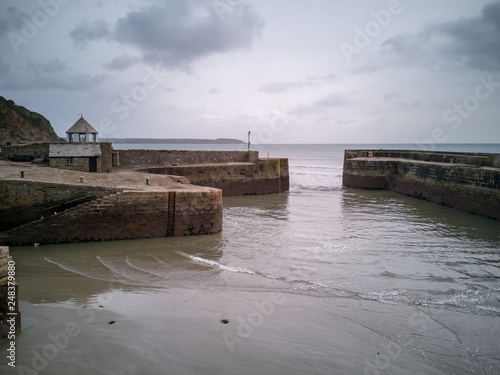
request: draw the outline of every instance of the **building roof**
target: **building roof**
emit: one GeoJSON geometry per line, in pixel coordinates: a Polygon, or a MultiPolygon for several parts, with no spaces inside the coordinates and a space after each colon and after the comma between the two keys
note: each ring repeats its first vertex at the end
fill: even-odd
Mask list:
{"type": "Polygon", "coordinates": [[[100,144],[96,143],[67,143],[65,144],[50,144],[49,149],[49,157],[101,157],[101,151],[100,144]]]}
{"type": "Polygon", "coordinates": [[[93,133],[98,134],[98,131],[95,129],[81,116],[81,117],[71,128],[66,131],[66,133],[93,133]]]}

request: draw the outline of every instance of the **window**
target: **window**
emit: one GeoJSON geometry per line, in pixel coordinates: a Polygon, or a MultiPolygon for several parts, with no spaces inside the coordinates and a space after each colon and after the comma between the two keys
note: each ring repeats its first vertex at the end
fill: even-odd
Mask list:
{"type": "Polygon", "coordinates": [[[66,166],[73,166],[73,157],[67,157],[65,162],[66,166]]]}
{"type": "Polygon", "coordinates": [[[79,136],[80,142],[86,142],[86,134],[84,133],[80,133],[79,136]]]}
{"type": "Polygon", "coordinates": [[[73,142],[73,135],[71,132],[69,135],[69,142],[73,142]]]}
{"type": "Polygon", "coordinates": [[[96,135],[97,134],[93,133],[91,134],[90,135],[90,141],[92,142],[96,142],[96,135]]]}

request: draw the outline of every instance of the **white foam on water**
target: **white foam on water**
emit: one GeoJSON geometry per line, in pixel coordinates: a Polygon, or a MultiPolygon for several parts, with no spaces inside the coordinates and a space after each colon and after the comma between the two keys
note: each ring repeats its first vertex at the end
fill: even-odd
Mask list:
{"type": "Polygon", "coordinates": [[[176,252],[176,253],[183,256],[188,258],[196,262],[211,266],[214,266],[227,271],[236,273],[255,274],[257,273],[251,270],[239,267],[227,266],[220,263],[219,262],[195,256],[190,255],[186,253],[179,251],[176,252]]]}

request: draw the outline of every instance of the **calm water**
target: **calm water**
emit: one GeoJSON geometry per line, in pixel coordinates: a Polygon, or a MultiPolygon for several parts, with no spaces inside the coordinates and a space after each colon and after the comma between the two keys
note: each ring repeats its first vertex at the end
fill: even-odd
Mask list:
{"type": "MultiPolygon", "coordinates": [[[[38,365],[40,373],[179,374],[415,374],[500,374],[500,348],[498,344],[500,317],[500,222],[385,191],[365,191],[341,187],[344,148],[416,148],[412,145],[263,145],[255,147],[263,156],[290,158],[290,193],[274,195],[224,198],[224,232],[212,236],[12,248],[21,290],[26,328],[18,338],[18,365],[38,365]],[[67,321],[79,323],[83,330],[52,358],[33,362],[37,352],[42,353],[52,334],[62,330],[67,321]],[[227,326],[220,319],[229,319],[227,326]]],[[[500,145],[439,145],[438,150],[500,153],[500,145]]],[[[229,149],[210,145],[205,149],[229,149]]]]}

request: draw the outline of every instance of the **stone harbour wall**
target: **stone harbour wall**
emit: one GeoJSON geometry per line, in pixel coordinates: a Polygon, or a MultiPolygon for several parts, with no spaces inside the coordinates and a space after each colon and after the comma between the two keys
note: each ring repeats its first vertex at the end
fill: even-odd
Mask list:
{"type": "Polygon", "coordinates": [[[0,243],[13,246],[24,245],[57,243],[91,241],[117,240],[219,233],[222,229],[222,191],[215,189],[206,188],[202,191],[198,190],[149,191],[145,192],[133,191],[124,191],[87,202],[68,209],[62,212],[45,217],[9,230],[0,235],[0,243]]]}
{"type": "Polygon", "coordinates": [[[216,188],[222,190],[224,196],[235,196],[265,194],[279,193],[289,191],[289,185],[288,159],[260,159],[253,163],[213,164],[148,168],[141,170],[148,173],[181,176],[187,177],[192,184],[216,188]]]}
{"type": "MultiPolygon", "coordinates": [[[[50,144],[67,144],[67,142],[62,141],[60,142],[36,142],[24,144],[20,144],[9,146],[3,146],[1,149],[1,154],[3,158],[15,161],[31,161],[37,158],[42,158],[45,162],[49,162],[49,150],[50,144]]],[[[99,142],[101,150],[101,156],[98,160],[98,168],[99,172],[112,172],[112,144],[108,142],[99,142]]],[[[78,157],[74,159],[75,163],[81,163],[80,167],[76,166],[72,168],[65,165],[65,158],[53,158],[50,162],[50,167],[87,171],[89,167],[88,162],[88,158],[83,158],[77,161],[78,157]]]]}
{"type": "Polygon", "coordinates": [[[369,157],[370,153],[374,158],[381,157],[387,157],[414,160],[418,161],[437,162],[455,164],[463,164],[481,166],[488,166],[500,168],[500,154],[463,153],[451,152],[408,150],[345,150],[345,156],[344,160],[359,157],[369,157]]]}
{"type": "Polygon", "coordinates": [[[219,163],[242,162],[256,162],[258,158],[258,151],[197,151],[175,150],[114,150],[114,162],[113,166],[119,167],[132,168],[151,166],[172,166],[186,164],[202,164],[219,163]]]}
{"type": "Polygon", "coordinates": [[[99,161],[100,163],[100,171],[103,173],[111,173],[113,170],[112,154],[113,150],[112,149],[112,144],[109,142],[100,142],[101,150],[101,156],[99,161]]]}
{"type": "Polygon", "coordinates": [[[168,235],[181,236],[219,233],[222,229],[222,194],[220,190],[210,189],[209,191],[201,192],[176,191],[170,194],[170,205],[174,207],[174,222],[169,225],[169,231],[168,235]]]}
{"type": "Polygon", "coordinates": [[[500,220],[500,169],[498,165],[500,155],[492,154],[473,154],[451,153],[417,152],[405,151],[399,152],[392,150],[383,151],[347,150],[344,159],[343,186],[366,189],[386,189],[409,196],[423,199],[495,219],[500,220]],[[410,159],[416,155],[419,159],[410,159]]]}
{"type": "Polygon", "coordinates": [[[32,181],[21,179],[15,180],[0,180],[0,231],[4,231],[51,214],[55,212],[60,212],[72,206],[121,191],[123,189],[109,188],[80,184],[67,184],[32,181]]]}
{"type": "Polygon", "coordinates": [[[19,144],[8,146],[2,146],[2,157],[9,160],[18,161],[31,161],[37,158],[42,158],[45,162],[49,161],[49,144],[66,143],[62,141],[60,142],[36,142],[23,144],[19,144]]]}

